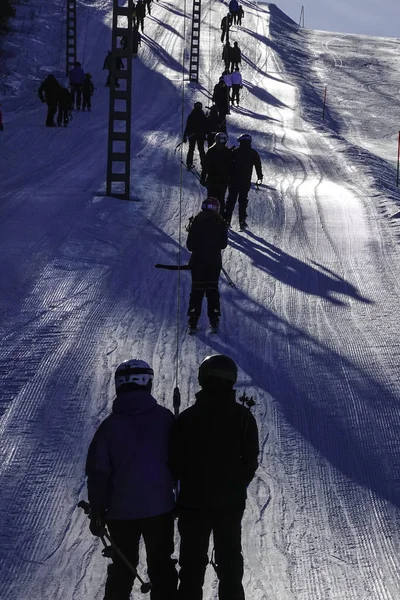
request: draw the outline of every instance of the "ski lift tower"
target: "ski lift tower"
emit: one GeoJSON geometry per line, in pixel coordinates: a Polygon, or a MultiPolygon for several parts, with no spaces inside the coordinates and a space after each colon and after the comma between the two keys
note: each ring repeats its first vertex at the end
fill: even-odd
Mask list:
{"type": "Polygon", "coordinates": [[[189,77],[190,81],[198,83],[199,71],[199,61],[200,39],[200,28],[201,6],[201,0],[193,0],[192,30],[191,35],[190,61],[189,70],[189,77]]]}
{"type": "Polygon", "coordinates": [[[66,75],[68,76],[75,63],[77,59],[76,49],[77,47],[77,39],[76,16],[76,0],[67,0],[66,41],[66,75]]]}
{"type": "Polygon", "coordinates": [[[123,7],[118,4],[126,0],[113,0],[113,14],[112,39],[109,74],[110,91],[109,102],[109,119],[106,194],[110,196],[119,197],[125,199],[130,199],[130,169],[131,147],[131,116],[132,94],[132,39],[133,17],[133,0],[128,0],[127,5],[123,7]],[[122,59],[124,64],[122,69],[117,69],[117,59],[122,59]],[[118,39],[123,43],[118,48],[118,39]],[[117,186],[117,190],[113,192],[113,186],[117,186]]]}

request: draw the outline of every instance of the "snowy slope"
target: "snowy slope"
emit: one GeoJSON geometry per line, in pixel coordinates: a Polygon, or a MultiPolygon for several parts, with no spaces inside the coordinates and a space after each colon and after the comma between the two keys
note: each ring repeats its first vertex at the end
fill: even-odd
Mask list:
{"type": "MultiPolygon", "coordinates": [[[[132,187],[137,203],[104,197],[108,98],[102,63],[110,43],[111,1],[79,3],[79,55],[97,85],[92,114],[76,114],[68,129],[45,129],[43,108],[35,97],[39,82],[50,69],[62,77],[62,4],[32,1],[38,15],[30,35],[12,34],[7,41],[9,77],[2,83],[5,130],[1,136],[0,275],[1,462],[0,471],[1,545],[0,596],[12,600],[102,599],[106,563],[76,503],[85,496],[84,463],[87,446],[98,424],[108,413],[113,395],[113,372],[119,361],[135,355],[152,362],[156,373],[154,393],[160,402],[171,408],[173,387],[179,383],[184,407],[193,402],[198,364],[211,351],[232,355],[241,370],[238,388],[254,395],[261,442],[260,468],[250,490],[243,530],[247,597],[252,600],[378,600],[399,600],[399,450],[400,446],[398,309],[400,280],[398,226],[400,195],[396,187],[397,125],[399,121],[397,40],[301,30],[274,5],[244,2],[245,21],[231,36],[243,48],[245,89],[242,106],[233,111],[227,124],[232,144],[239,133],[250,132],[263,161],[264,185],[250,194],[248,234],[238,233],[236,217],[223,262],[237,288],[221,277],[222,311],[220,335],[209,336],[203,315],[203,329],[195,338],[186,336],[186,311],[190,286],[189,275],[153,269],[156,262],[187,262],[184,224],[199,209],[204,192],[192,175],[180,169],[179,143],[183,122],[196,99],[209,106],[212,89],[222,70],[219,24],[224,11],[222,3],[202,0],[201,84],[187,83],[191,2],[158,1],[147,19],[140,57],[134,61],[132,187]],[[321,108],[326,85],[328,104],[324,121],[321,108]]],[[[215,595],[214,574],[208,570],[205,599],[215,595]]]]}

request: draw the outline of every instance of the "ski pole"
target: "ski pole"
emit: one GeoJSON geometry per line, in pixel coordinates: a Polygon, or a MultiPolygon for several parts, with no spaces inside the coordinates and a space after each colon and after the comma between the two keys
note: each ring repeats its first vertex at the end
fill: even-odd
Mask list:
{"type": "Polygon", "coordinates": [[[236,286],[225,269],[226,268],[222,267],[222,271],[224,274],[227,280],[228,284],[229,285],[236,288],[236,286]]]}
{"type": "MultiPolygon", "coordinates": [[[[104,533],[100,537],[101,540],[104,546],[103,552],[103,556],[112,558],[107,550],[111,547],[133,574],[138,579],[141,584],[141,589],[140,587],[142,593],[148,593],[152,588],[151,582],[146,582],[142,579],[137,571],[119,548],[112,539],[107,530],[105,525],[104,527],[104,533]],[[110,546],[107,546],[106,538],[110,544],[110,546]]],[[[85,501],[80,501],[77,506],[83,509],[85,514],[90,518],[91,511],[90,510],[90,504],[85,501]]]]}

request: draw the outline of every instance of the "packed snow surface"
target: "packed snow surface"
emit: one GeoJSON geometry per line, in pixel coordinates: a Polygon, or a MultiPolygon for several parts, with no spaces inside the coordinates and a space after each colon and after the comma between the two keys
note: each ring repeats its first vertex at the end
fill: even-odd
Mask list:
{"type": "MultiPolygon", "coordinates": [[[[11,24],[13,30],[3,41],[1,89],[5,131],[0,135],[0,336],[1,416],[0,509],[0,596],[8,600],[102,600],[107,561],[89,532],[87,518],[75,505],[86,496],[84,470],[87,447],[99,422],[108,414],[114,394],[113,371],[120,361],[134,356],[149,361],[155,369],[154,396],[171,409],[173,389],[179,384],[183,409],[195,400],[198,364],[210,353],[227,353],[241,369],[237,389],[255,397],[261,444],[260,466],[252,483],[243,525],[246,595],[251,600],[398,600],[400,596],[399,568],[400,490],[400,381],[399,358],[400,253],[399,238],[400,194],[396,184],[400,69],[398,40],[299,29],[276,5],[243,1],[245,16],[242,27],[233,27],[230,41],[238,41],[243,53],[244,88],[241,105],[228,116],[230,146],[242,132],[250,132],[263,163],[264,185],[250,192],[248,232],[239,232],[236,212],[223,260],[234,287],[221,277],[222,318],[219,335],[209,335],[205,313],[197,336],[187,336],[186,314],[190,285],[190,274],[154,269],[155,263],[187,263],[185,224],[199,209],[205,190],[181,165],[187,146],[177,147],[194,100],[210,107],[212,90],[223,69],[219,25],[227,7],[220,1],[203,0],[199,85],[188,82],[192,2],[159,0],[146,18],[142,45],[133,65],[132,202],[105,196],[108,102],[103,61],[111,42],[111,0],[78,2],[78,57],[96,85],[92,113],[75,113],[69,128],[44,128],[45,111],[36,94],[41,80],[50,72],[64,78],[65,19],[64,2],[32,0],[11,24]]],[[[204,600],[217,597],[214,573],[208,568],[204,600]]]]}

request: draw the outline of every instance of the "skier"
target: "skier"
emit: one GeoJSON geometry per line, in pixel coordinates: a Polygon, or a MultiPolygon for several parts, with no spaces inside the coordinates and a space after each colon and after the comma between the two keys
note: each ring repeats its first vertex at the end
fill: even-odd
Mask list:
{"type": "Polygon", "coordinates": [[[85,74],[79,61],[74,62],[74,66],[69,75],[69,82],[71,91],[73,106],[74,107],[76,101],[76,109],[80,110],[81,106],[81,102],[82,86],[85,78],[85,74]]]}
{"type": "Polygon", "coordinates": [[[196,144],[199,152],[201,164],[203,167],[204,155],[205,157],[204,145],[206,133],[206,117],[204,112],[202,109],[202,103],[198,101],[194,103],[194,108],[188,116],[183,136],[183,141],[186,143],[189,139],[189,147],[187,155],[186,164],[187,168],[193,168],[193,157],[196,144]]]}
{"type": "Polygon", "coordinates": [[[226,145],[228,141],[228,136],[225,132],[220,132],[215,135],[215,142],[207,151],[205,157],[203,170],[201,174],[201,184],[207,187],[207,191],[208,197],[215,197],[219,201],[220,207],[220,214],[223,215],[225,208],[225,196],[231,174],[233,153],[228,149],[226,145]]]}
{"type": "Polygon", "coordinates": [[[180,534],[179,581],[178,600],[201,599],[205,572],[208,562],[208,552],[210,536],[213,532],[216,568],[219,581],[218,600],[245,600],[242,583],[243,571],[243,559],[241,545],[241,523],[245,507],[248,486],[254,477],[258,464],[259,445],[257,424],[249,409],[236,402],[234,386],[237,380],[237,366],[230,357],[216,354],[205,358],[200,365],[197,377],[202,391],[196,392],[196,402],[180,414],[173,427],[170,450],[170,463],[174,476],[180,483],[177,506],[178,510],[178,529],[180,534]]]}
{"type": "MultiPolygon", "coordinates": [[[[95,536],[103,536],[106,526],[113,541],[135,569],[139,558],[139,542],[142,535],[146,549],[148,571],[152,586],[151,600],[174,600],[176,596],[177,576],[174,562],[171,558],[174,548],[174,484],[168,465],[168,448],[174,417],[170,411],[157,403],[151,393],[154,371],[146,361],[133,359],[122,362],[115,373],[116,398],[113,403],[112,412],[99,426],[89,447],[86,464],[88,495],[91,512],[90,531],[95,536]]],[[[105,599],[129,600],[135,576],[116,552],[108,568],[105,599]]]]}
{"type": "Polygon", "coordinates": [[[218,107],[215,105],[211,106],[210,111],[206,119],[206,135],[208,147],[210,147],[214,142],[215,138],[215,134],[220,131],[226,133],[226,118],[220,118],[218,112],[218,107]]]}
{"type": "Polygon", "coordinates": [[[242,20],[244,17],[244,11],[242,5],[239,5],[239,8],[237,12],[237,25],[241,26],[242,24],[242,20]]]}
{"type": "Polygon", "coordinates": [[[234,68],[239,67],[239,66],[241,62],[241,51],[238,45],[238,42],[234,42],[234,44],[232,48],[231,49],[229,56],[229,60],[231,64],[231,72],[232,70],[233,72],[234,68]]]}
{"type": "Polygon", "coordinates": [[[72,95],[67,87],[60,85],[59,89],[58,100],[58,107],[57,124],[60,128],[63,124],[65,128],[69,122],[69,112],[71,111],[73,103],[72,102],[72,95]]]}
{"type": "Polygon", "coordinates": [[[133,56],[137,58],[138,50],[138,46],[141,45],[141,35],[137,27],[133,27],[132,34],[132,48],[133,56]]]}
{"type": "Polygon", "coordinates": [[[49,127],[54,127],[58,126],[54,122],[54,118],[57,111],[58,102],[60,85],[56,78],[53,74],[49,74],[41,84],[38,90],[38,94],[41,101],[47,104],[48,110],[47,109],[46,126],[49,127]]]}
{"type": "Polygon", "coordinates": [[[239,71],[239,67],[236,67],[234,71],[233,71],[231,75],[232,87],[232,98],[231,96],[232,105],[234,105],[235,99],[238,106],[239,106],[240,99],[239,95],[241,91],[239,90],[243,88],[242,76],[240,72],[239,71]]]}
{"type": "Polygon", "coordinates": [[[218,108],[218,114],[220,119],[223,120],[230,111],[229,105],[228,98],[227,88],[225,84],[224,78],[225,77],[221,76],[218,83],[214,87],[213,93],[212,100],[218,108]]]}
{"type": "MultiPolygon", "coordinates": [[[[232,83],[232,76],[228,69],[227,71],[224,71],[223,76],[225,84],[227,88],[227,98],[228,106],[230,106],[231,97],[232,83]]],[[[230,114],[230,110],[229,113],[227,114],[230,114]]]]}
{"type": "Polygon", "coordinates": [[[225,65],[226,72],[229,68],[229,64],[231,61],[231,53],[232,49],[231,45],[229,41],[227,41],[223,48],[222,55],[222,59],[225,65]]]}
{"type": "Polygon", "coordinates": [[[202,204],[202,211],[195,216],[191,223],[186,243],[188,250],[192,253],[189,263],[192,279],[192,284],[188,310],[189,322],[189,328],[192,333],[196,330],[201,311],[202,302],[205,293],[207,299],[207,312],[211,329],[215,331],[219,325],[220,313],[220,298],[218,288],[218,282],[222,265],[221,251],[226,248],[228,240],[226,227],[222,218],[219,214],[220,206],[217,198],[206,198],[202,204]]]}
{"type": "Polygon", "coordinates": [[[260,156],[257,151],[251,147],[252,139],[251,134],[243,134],[236,139],[239,143],[239,147],[232,150],[233,155],[232,176],[229,185],[229,190],[224,217],[227,227],[230,227],[233,211],[238,198],[239,208],[239,221],[241,229],[245,229],[247,225],[246,221],[247,215],[248,193],[250,189],[253,167],[255,167],[257,175],[258,181],[261,182],[263,178],[260,156]]]}
{"type": "MultiPolygon", "coordinates": [[[[113,64],[113,56],[111,50],[110,50],[105,58],[103,65],[103,70],[108,69],[108,75],[107,80],[105,85],[110,87],[111,83],[111,75],[113,64]]],[[[116,57],[115,62],[115,69],[118,70],[124,69],[124,64],[121,57],[116,57]]],[[[115,87],[119,87],[119,83],[117,77],[115,80],[115,87]]]]}
{"type": "Polygon", "coordinates": [[[90,112],[92,107],[91,101],[94,91],[94,85],[92,81],[92,75],[89,73],[85,73],[85,79],[82,88],[82,95],[83,99],[82,104],[82,109],[83,111],[87,108],[90,112]]]}
{"type": "Polygon", "coordinates": [[[136,14],[137,26],[139,29],[139,25],[143,34],[144,31],[144,24],[145,10],[145,6],[143,0],[138,0],[136,7],[136,14]]]}
{"type": "Polygon", "coordinates": [[[229,30],[231,26],[232,22],[232,18],[229,12],[228,15],[227,15],[222,18],[220,27],[221,31],[221,41],[223,44],[226,35],[228,39],[229,34],[229,30]]]}
{"type": "Polygon", "coordinates": [[[232,20],[233,24],[236,24],[237,20],[238,13],[239,7],[237,0],[230,0],[229,5],[229,11],[232,17],[232,20]]]}

